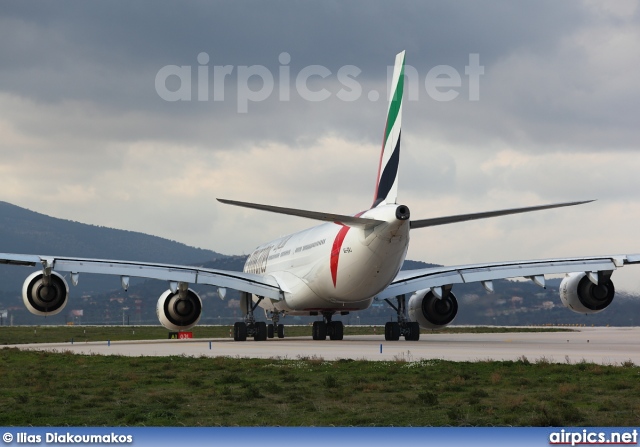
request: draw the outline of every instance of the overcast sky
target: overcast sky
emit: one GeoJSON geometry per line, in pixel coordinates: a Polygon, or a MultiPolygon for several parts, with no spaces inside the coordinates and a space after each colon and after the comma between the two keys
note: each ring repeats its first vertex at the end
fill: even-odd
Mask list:
{"type": "MultiPolygon", "coordinates": [[[[218,197],[345,214],[359,212],[371,204],[387,105],[388,68],[402,49],[414,77],[405,91],[399,201],[409,206],[414,219],[573,200],[599,199],[588,205],[413,231],[409,259],[448,264],[595,254],[640,253],[640,9],[637,1],[438,2],[365,0],[344,2],[154,1],[60,2],[2,1],[0,19],[0,200],[59,218],[148,233],[228,254],[248,254],[259,243],[309,226],[312,221],[225,206],[214,201],[218,197]],[[484,72],[474,77],[468,74],[474,56],[484,72]],[[191,77],[179,77],[177,69],[191,71],[191,77]],[[450,81],[452,87],[433,86],[450,81]]],[[[640,270],[631,267],[615,274],[623,288],[640,290],[640,270]]]]}

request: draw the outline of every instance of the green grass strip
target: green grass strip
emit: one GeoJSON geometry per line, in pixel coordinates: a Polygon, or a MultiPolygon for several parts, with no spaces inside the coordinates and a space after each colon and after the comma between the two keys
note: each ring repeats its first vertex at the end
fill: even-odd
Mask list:
{"type": "Polygon", "coordinates": [[[7,426],[275,426],[637,426],[640,422],[640,369],[629,362],[619,366],[607,366],[588,363],[554,364],[542,359],[532,363],[524,358],[516,362],[453,362],[437,360],[375,362],[348,360],[328,362],[320,358],[299,358],[294,360],[170,357],[151,357],[91,356],[62,353],[21,351],[14,348],[2,348],[0,352],[1,396],[0,425],[7,426]]]}

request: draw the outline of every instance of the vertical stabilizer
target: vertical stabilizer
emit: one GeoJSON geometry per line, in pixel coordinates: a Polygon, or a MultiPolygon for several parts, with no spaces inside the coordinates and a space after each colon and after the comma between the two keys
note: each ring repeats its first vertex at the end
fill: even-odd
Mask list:
{"type": "Polygon", "coordinates": [[[401,124],[402,110],[402,103],[404,83],[404,73],[405,51],[403,51],[396,56],[391,87],[388,113],[385,128],[373,206],[375,207],[381,204],[389,204],[396,203],[398,184],[398,171],[400,151],[401,124]]]}

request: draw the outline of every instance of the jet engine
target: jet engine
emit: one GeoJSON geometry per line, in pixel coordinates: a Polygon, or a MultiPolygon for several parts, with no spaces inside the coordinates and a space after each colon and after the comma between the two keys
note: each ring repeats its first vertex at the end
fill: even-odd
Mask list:
{"type": "Polygon", "coordinates": [[[419,323],[421,327],[428,329],[435,329],[443,327],[451,323],[457,314],[458,308],[457,300],[453,293],[449,291],[440,299],[435,296],[430,289],[415,292],[408,301],[408,315],[410,320],[419,323]]]}
{"type": "Polygon", "coordinates": [[[62,311],[66,305],[69,294],[69,290],[68,285],[61,275],[53,271],[46,278],[42,271],[38,271],[33,273],[27,277],[23,285],[22,291],[23,301],[27,309],[33,314],[42,316],[55,315],[62,311]]]}
{"type": "Polygon", "coordinates": [[[571,273],[564,278],[560,285],[560,297],[564,306],[577,313],[590,314],[598,313],[610,305],[615,295],[615,289],[610,277],[606,277],[602,278],[602,273],[599,274],[600,278],[597,285],[592,282],[586,273],[571,273]]]}
{"type": "Polygon", "coordinates": [[[186,330],[196,325],[201,317],[202,309],[202,300],[193,290],[189,289],[173,291],[169,290],[165,291],[159,298],[157,304],[157,315],[160,322],[164,327],[170,330],[177,331],[186,330]]]}

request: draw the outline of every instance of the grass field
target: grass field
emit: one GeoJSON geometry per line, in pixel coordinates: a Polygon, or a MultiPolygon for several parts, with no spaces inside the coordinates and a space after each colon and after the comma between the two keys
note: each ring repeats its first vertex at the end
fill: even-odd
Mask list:
{"type": "Polygon", "coordinates": [[[573,364],[553,364],[541,359],[533,363],[524,358],[516,362],[452,362],[435,360],[412,362],[400,360],[389,362],[346,361],[327,362],[319,358],[302,358],[290,360],[212,358],[88,356],[65,353],[28,352],[4,347],[0,352],[1,395],[0,426],[75,426],[89,425],[202,426],[429,426],[458,425],[569,426],[640,426],[640,368],[632,364],[607,366],[585,363],[573,364]]]}
{"type": "MultiPolygon", "coordinates": [[[[402,357],[390,362],[373,362],[348,360],[328,362],[320,358],[299,358],[295,360],[173,357],[153,357],[87,356],[68,353],[27,352],[3,347],[0,351],[1,396],[0,425],[9,426],[100,426],[144,425],[149,426],[429,426],[462,425],[485,426],[640,426],[640,368],[629,362],[622,365],[552,364],[543,358],[532,362],[523,357],[518,361],[453,362],[434,360],[412,362],[402,357]]],[[[162,327],[40,326],[36,327],[0,327],[0,344],[77,341],[162,339],[168,336],[162,327]]],[[[194,328],[194,338],[230,337],[230,326],[194,328]]],[[[560,330],[564,329],[462,328],[451,327],[444,332],[496,332],[560,330]]],[[[345,328],[345,334],[373,334],[373,327],[353,326],[345,328]]],[[[310,327],[287,326],[287,335],[309,335],[310,327]]],[[[377,327],[374,332],[382,337],[383,328],[377,327]]]]}

